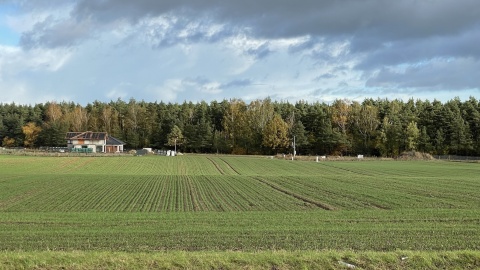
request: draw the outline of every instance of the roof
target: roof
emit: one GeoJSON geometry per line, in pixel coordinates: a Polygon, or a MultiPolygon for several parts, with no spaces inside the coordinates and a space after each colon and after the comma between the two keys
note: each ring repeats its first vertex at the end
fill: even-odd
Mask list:
{"type": "Polygon", "coordinates": [[[99,140],[104,140],[108,137],[106,132],[94,132],[89,131],[85,132],[67,132],[66,137],[66,139],[72,139],[99,140]]]}
{"type": "Polygon", "coordinates": [[[126,143],[112,136],[108,136],[106,132],[94,132],[88,131],[86,132],[67,132],[66,137],[66,139],[71,140],[75,139],[86,140],[106,140],[106,145],[125,145],[126,143]]]}
{"type": "Polygon", "coordinates": [[[126,143],[114,137],[110,136],[108,136],[107,139],[106,145],[122,145],[126,144],[126,143]]]}

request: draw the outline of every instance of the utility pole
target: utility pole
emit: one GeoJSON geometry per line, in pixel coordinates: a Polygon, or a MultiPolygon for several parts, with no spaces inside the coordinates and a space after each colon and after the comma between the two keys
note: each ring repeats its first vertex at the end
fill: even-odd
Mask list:
{"type": "Polygon", "coordinates": [[[294,159],[296,156],[296,147],[295,136],[293,136],[293,153],[294,159]]]}
{"type": "Polygon", "coordinates": [[[175,138],[174,142],[175,140],[175,146],[174,150],[175,148],[174,156],[178,155],[177,154],[176,151],[177,153],[176,141],[177,143],[177,138],[175,138]]]}

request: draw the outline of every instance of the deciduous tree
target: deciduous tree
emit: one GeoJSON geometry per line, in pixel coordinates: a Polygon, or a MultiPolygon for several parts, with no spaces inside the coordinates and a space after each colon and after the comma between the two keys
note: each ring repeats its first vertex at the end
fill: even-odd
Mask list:
{"type": "Polygon", "coordinates": [[[34,123],[32,122],[28,122],[24,127],[23,125],[22,130],[25,136],[24,145],[27,147],[34,147],[35,144],[40,133],[42,129],[34,123]]]}
{"type": "Polygon", "coordinates": [[[264,130],[263,139],[263,145],[272,149],[276,150],[287,147],[289,143],[288,132],[288,126],[283,120],[279,114],[275,114],[272,120],[268,122],[264,130]]]}
{"type": "Polygon", "coordinates": [[[417,126],[417,123],[413,121],[408,124],[406,132],[407,140],[406,144],[407,150],[412,151],[410,150],[415,150],[417,149],[418,139],[420,135],[420,132],[417,126]]]}
{"type": "Polygon", "coordinates": [[[174,125],[171,131],[168,135],[167,138],[168,138],[167,143],[168,146],[178,146],[183,145],[184,141],[184,137],[182,132],[180,128],[176,125],[174,125]]]}

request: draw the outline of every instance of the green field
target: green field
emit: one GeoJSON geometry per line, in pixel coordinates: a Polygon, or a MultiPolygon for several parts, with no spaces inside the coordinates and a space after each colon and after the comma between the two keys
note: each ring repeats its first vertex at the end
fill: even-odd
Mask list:
{"type": "MultiPolygon", "coordinates": [[[[217,256],[238,252],[245,254],[270,254],[271,258],[283,254],[336,252],[337,256],[324,257],[339,269],[345,266],[336,264],[346,253],[361,254],[375,252],[379,258],[396,258],[398,265],[410,268],[417,266],[399,259],[400,254],[416,252],[423,254],[441,254],[451,252],[453,259],[466,255],[469,266],[480,267],[480,241],[480,164],[431,161],[342,161],[312,162],[269,159],[264,157],[196,156],[165,157],[157,156],[129,157],[53,157],[0,156],[0,249],[4,252],[0,258],[0,268],[7,268],[9,259],[15,261],[15,256],[41,254],[45,252],[65,252],[71,256],[80,252],[94,252],[137,256],[141,253],[161,252],[217,256]]],[[[227,262],[201,266],[230,269],[227,262]]],[[[295,265],[284,262],[284,269],[296,269],[295,265]]],[[[269,264],[268,260],[260,262],[259,270],[269,264]]],[[[352,259],[355,255],[349,260],[362,266],[360,259],[352,259]]],[[[422,268],[440,266],[426,263],[422,268]]],[[[272,259],[270,265],[283,265],[276,262],[272,259]]],[[[48,259],[38,259],[44,263],[48,259]]]]}

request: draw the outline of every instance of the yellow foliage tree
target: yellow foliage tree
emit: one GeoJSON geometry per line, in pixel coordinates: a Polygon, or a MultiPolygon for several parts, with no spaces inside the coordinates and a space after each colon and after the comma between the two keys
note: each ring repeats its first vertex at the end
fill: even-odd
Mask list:
{"type": "Polygon", "coordinates": [[[10,147],[14,146],[15,142],[15,139],[14,138],[10,138],[7,136],[5,137],[4,138],[2,142],[2,146],[5,147],[10,147]]]}
{"type": "Polygon", "coordinates": [[[276,149],[283,148],[287,147],[289,142],[288,137],[288,124],[283,120],[279,114],[275,114],[272,120],[268,122],[264,130],[263,137],[263,146],[270,147],[275,150],[276,149]]]}
{"type": "Polygon", "coordinates": [[[42,129],[34,123],[32,122],[30,122],[21,128],[25,136],[24,145],[27,147],[33,147],[42,129]]]}

